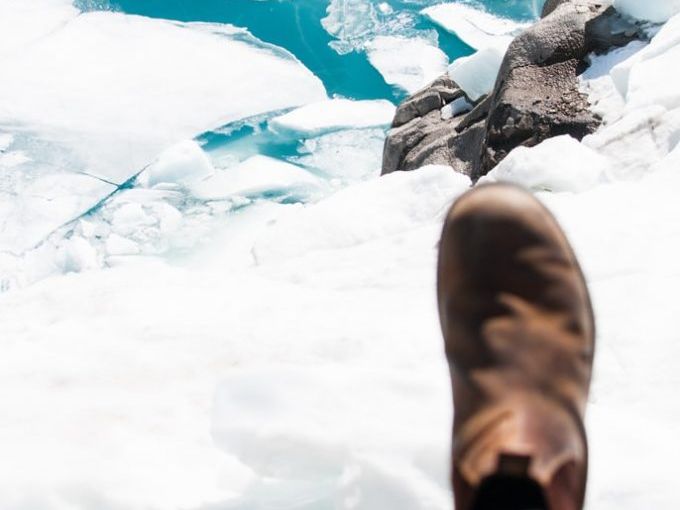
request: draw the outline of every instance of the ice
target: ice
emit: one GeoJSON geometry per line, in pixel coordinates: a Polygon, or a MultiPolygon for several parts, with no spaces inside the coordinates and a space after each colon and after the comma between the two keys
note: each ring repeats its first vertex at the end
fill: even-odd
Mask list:
{"type": "Polygon", "coordinates": [[[331,0],[327,9],[327,15],[321,22],[326,32],[340,40],[332,45],[339,53],[343,54],[362,47],[365,41],[366,34],[374,32],[375,27],[378,23],[376,10],[372,2],[365,0],[331,0]]]}
{"type": "Polygon", "coordinates": [[[31,0],[31,2],[25,2],[14,0],[1,0],[0,5],[0,59],[14,51],[21,49],[25,45],[38,42],[43,38],[58,30],[71,21],[80,13],[74,8],[72,0],[31,0]]]}
{"type": "Polygon", "coordinates": [[[10,147],[13,142],[14,138],[12,134],[6,133],[0,133],[0,152],[4,152],[5,151],[10,147]]]}
{"type": "Polygon", "coordinates": [[[0,249],[19,254],[37,244],[53,231],[88,210],[156,158],[160,152],[174,144],[232,120],[326,99],[322,83],[290,54],[260,42],[241,29],[228,26],[164,21],[110,12],[78,13],[69,3],[56,0],[0,1],[0,65],[4,71],[0,86],[0,120],[4,145],[13,136],[12,153],[0,153],[2,169],[13,168],[0,177],[0,205],[5,219],[0,230],[0,249]],[[261,80],[262,69],[267,69],[269,80],[261,80]]]}
{"type": "Polygon", "coordinates": [[[460,114],[468,111],[472,109],[472,104],[464,97],[459,97],[450,103],[441,108],[441,113],[442,119],[447,120],[452,118],[460,114]]]}
{"type": "MultiPolygon", "coordinates": [[[[631,83],[633,71],[640,65],[648,61],[652,62],[651,66],[652,71],[656,71],[653,61],[657,58],[664,58],[670,52],[674,52],[680,43],[680,37],[677,32],[680,27],[680,15],[674,17],[667,23],[662,28],[647,47],[633,55],[628,59],[618,64],[611,69],[610,74],[619,92],[628,100],[631,93],[631,83]]],[[[645,76],[638,72],[637,80],[644,86],[649,86],[653,90],[667,82],[672,81],[673,76],[664,77],[662,84],[657,84],[652,80],[645,80],[645,76]]],[[[656,98],[656,94],[650,94],[648,98],[651,102],[656,98]]],[[[668,69],[669,72],[673,72],[673,69],[668,69]]],[[[654,79],[659,79],[655,75],[654,79]]],[[[644,100],[643,97],[638,100],[644,100]]]]}
{"type": "Polygon", "coordinates": [[[483,96],[490,93],[493,89],[499,71],[510,41],[498,41],[492,45],[479,50],[471,56],[458,58],[449,66],[448,71],[451,79],[455,81],[472,101],[476,101],[483,96]]]}
{"type": "Polygon", "coordinates": [[[0,250],[19,254],[38,245],[44,238],[63,223],[82,214],[94,205],[92,197],[102,197],[113,191],[116,187],[91,177],[74,173],[56,172],[40,175],[31,175],[31,166],[24,172],[19,169],[6,167],[0,158],[0,171],[12,173],[12,179],[0,176],[0,250]]]}
{"type": "Polygon", "coordinates": [[[350,128],[364,128],[390,125],[394,116],[395,108],[391,102],[385,100],[359,101],[337,98],[304,106],[273,119],[269,123],[270,128],[278,132],[287,133],[294,133],[305,138],[319,135],[327,132],[350,128]]]}
{"type": "Polygon", "coordinates": [[[589,96],[590,110],[601,116],[606,124],[616,121],[625,107],[625,101],[615,84],[611,72],[613,67],[627,60],[647,46],[647,42],[635,41],[624,47],[615,49],[604,55],[590,55],[589,60],[589,68],[579,76],[581,90],[589,96]]]}
{"type": "Polygon", "coordinates": [[[568,135],[564,135],[549,139],[532,148],[520,147],[513,150],[503,161],[481,180],[481,182],[512,182],[537,191],[570,192],[586,191],[608,180],[611,161],[568,135]]]}
{"type": "Polygon", "coordinates": [[[680,37],[678,33],[680,26],[680,15],[676,15],[668,22],[654,38],[649,45],[612,69],[611,75],[618,90],[624,96],[628,110],[653,105],[660,105],[670,109],[680,107],[680,93],[674,85],[680,76],[675,63],[680,57],[680,37]]]}
{"type": "Polygon", "coordinates": [[[398,509],[425,508],[447,508],[449,504],[445,478],[435,475],[446,471],[447,457],[439,451],[431,438],[439,437],[450,421],[450,410],[438,405],[449,397],[446,386],[436,384],[416,371],[409,374],[349,367],[345,371],[303,367],[296,369],[278,366],[265,366],[255,370],[237,371],[220,386],[216,399],[215,432],[217,443],[227,451],[234,453],[255,472],[257,480],[235,505],[271,507],[272,501],[280,498],[308,502],[299,508],[347,507],[364,509],[382,507],[398,509]],[[407,384],[414,398],[406,408],[399,394],[407,384]],[[437,411],[426,416],[417,409],[426,402],[437,411]],[[401,452],[387,461],[382,453],[387,449],[401,452]],[[269,485],[266,479],[277,479],[279,484],[269,485]],[[316,456],[305,455],[308,450],[315,450],[316,456]]]}
{"type": "Polygon", "coordinates": [[[669,21],[647,46],[636,43],[618,51],[611,58],[596,57],[596,69],[592,74],[586,73],[583,83],[585,91],[591,94],[591,102],[595,103],[595,109],[604,119],[604,125],[598,132],[585,138],[583,143],[613,160],[610,176],[618,180],[639,178],[670,152],[680,140],[680,95],[674,85],[680,79],[670,62],[679,51],[680,41],[676,34],[680,16],[676,16],[669,21]],[[604,72],[607,62],[613,65],[608,73],[604,72]],[[621,62],[620,57],[629,57],[621,62]],[[602,71],[598,70],[599,65],[603,66],[602,71]]]}
{"type": "Polygon", "coordinates": [[[415,13],[411,13],[406,10],[402,10],[396,13],[388,3],[375,4],[372,0],[330,0],[327,9],[327,16],[320,21],[327,32],[337,40],[330,42],[331,47],[341,55],[354,51],[363,51],[368,43],[377,36],[393,36],[400,35],[406,37],[414,36],[418,33],[421,37],[427,35],[432,37],[431,43],[436,41],[436,34],[428,34],[428,32],[415,30],[416,20],[415,13]]]}
{"type": "Polygon", "coordinates": [[[446,72],[448,58],[440,49],[424,39],[416,38],[407,38],[396,36],[378,36],[366,45],[367,54],[370,62],[381,74],[388,84],[399,87],[409,93],[415,92],[446,72]]]}
{"type": "Polygon", "coordinates": [[[453,3],[444,3],[423,9],[422,14],[446,30],[454,34],[469,46],[477,50],[496,45],[500,42],[507,44],[523,29],[530,25],[524,23],[520,23],[509,19],[498,17],[484,11],[465,4],[453,3]]]}
{"type": "Polygon", "coordinates": [[[265,194],[281,194],[292,193],[307,196],[311,193],[318,192],[322,184],[319,179],[300,167],[272,158],[258,155],[250,158],[235,167],[218,171],[212,176],[191,186],[191,192],[195,197],[205,200],[218,200],[228,198],[234,195],[246,196],[250,197],[265,194]]]}
{"type": "Polygon", "coordinates": [[[427,219],[442,213],[452,198],[470,186],[469,178],[456,173],[448,166],[428,166],[417,172],[397,172],[353,186],[341,191],[313,206],[303,207],[284,216],[265,232],[255,246],[254,253],[259,261],[300,255],[316,250],[326,250],[353,246],[379,236],[388,236],[421,223],[427,219]]]}
{"type": "Polygon", "coordinates": [[[382,162],[382,150],[384,145],[385,133],[383,129],[356,129],[339,131],[305,140],[300,151],[301,155],[292,159],[295,163],[316,169],[323,173],[334,184],[345,185],[379,175],[381,170],[382,162]]]}
{"type": "MultiPolygon", "coordinates": [[[[116,187],[79,172],[90,168],[62,144],[9,125],[3,116],[0,191],[3,248],[0,252],[0,309],[4,353],[0,358],[0,406],[7,417],[1,427],[0,508],[11,510],[115,509],[176,510],[218,508],[225,510],[351,508],[355,510],[452,510],[449,474],[451,407],[450,382],[438,323],[435,284],[437,244],[446,207],[471,183],[448,167],[430,167],[373,178],[379,167],[381,128],[344,129],[306,139],[295,163],[315,168],[318,174],[269,158],[249,160],[236,181],[219,178],[238,168],[216,168],[214,177],[200,178],[208,171],[196,146],[160,158],[155,185],[125,189],[18,258],[6,246],[26,246],[49,230],[40,218],[53,220],[83,213],[92,196],[103,196],[116,187]],[[258,183],[258,179],[289,186],[300,179],[302,194],[314,201],[335,188],[322,179],[345,179],[346,189],[307,205],[266,201],[273,188],[258,183]],[[248,198],[230,195],[230,182],[258,192],[248,198]],[[204,200],[190,194],[200,184],[219,198],[204,200]],[[51,275],[31,285],[16,286],[8,275],[25,274],[23,284],[51,275]],[[173,166],[187,154],[188,166],[173,166]]],[[[598,327],[596,364],[587,417],[591,459],[586,509],[629,510],[678,507],[675,459],[680,455],[677,342],[680,219],[680,114],[664,87],[636,76],[635,67],[674,51],[674,31],[662,30],[646,51],[637,45],[598,59],[582,80],[606,120],[598,132],[579,143],[565,137],[515,151],[493,172],[541,190],[537,195],[557,216],[575,246],[592,292],[598,327]],[[627,97],[615,101],[609,67],[634,52],[627,97]]],[[[197,30],[210,39],[212,29],[168,24],[168,30],[197,30]]],[[[115,14],[133,26],[147,21],[115,14]]],[[[669,70],[665,79],[678,86],[678,76],[669,70]]]]}
{"type": "MultiPolygon", "coordinates": [[[[434,185],[411,197],[411,183],[419,180],[417,171],[397,177],[404,186],[391,205],[369,216],[371,199],[381,200],[380,183],[394,191],[389,179],[376,179],[371,195],[356,186],[357,199],[342,202],[365,210],[363,219],[377,227],[348,245],[311,250],[286,259],[267,258],[254,267],[224,263],[222,244],[212,246],[213,262],[195,261],[201,269],[144,261],[109,270],[62,276],[0,297],[0,311],[5,337],[0,400],[13,419],[0,430],[0,443],[14,462],[0,464],[3,481],[14,491],[0,491],[2,507],[13,509],[37,500],[48,510],[62,506],[165,509],[196,508],[210,504],[231,509],[286,506],[305,510],[344,504],[366,510],[388,502],[395,509],[451,510],[448,467],[451,411],[449,383],[437,320],[434,287],[436,245],[446,204],[467,185],[436,194],[434,185]],[[413,222],[408,211],[418,207],[432,211],[413,222]]],[[[599,336],[594,385],[587,413],[592,461],[588,508],[635,510],[649,498],[663,507],[677,501],[672,469],[641,471],[638,463],[613,463],[623,443],[631,455],[660,466],[679,453],[674,439],[677,420],[675,361],[680,354],[674,334],[677,314],[675,256],[680,238],[680,205],[675,197],[680,175],[670,166],[637,182],[600,185],[588,192],[539,195],[564,223],[585,268],[597,310],[599,336]]],[[[354,230],[343,207],[334,218],[319,218],[326,228],[354,230]]],[[[244,232],[280,228],[265,218],[245,218],[244,232]]],[[[314,216],[300,216],[299,235],[315,239],[319,230],[305,228],[314,216]]],[[[429,169],[439,183],[454,173],[429,169]]]]}
{"type": "Polygon", "coordinates": [[[214,170],[210,159],[196,142],[192,140],[186,140],[171,147],[165,151],[139,176],[138,181],[142,186],[153,186],[160,183],[189,184],[203,179],[213,174],[214,170]]]}
{"type": "Polygon", "coordinates": [[[613,5],[619,12],[640,19],[655,22],[664,22],[680,12],[680,0],[647,0],[643,2],[639,0],[614,0],[613,5]]]}
{"type": "MultiPolygon", "coordinates": [[[[253,38],[249,43],[243,32],[218,25],[184,24],[107,12],[93,12],[80,15],[47,36],[1,57],[4,77],[0,84],[0,121],[22,124],[71,148],[91,172],[120,184],[169,145],[234,120],[273,110],[300,105],[326,98],[324,88],[317,78],[290,56],[264,46],[253,38]],[[267,69],[269,80],[261,80],[261,69],[267,69]],[[276,83],[276,95],[270,89],[276,83]]],[[[37,6],[33,12],[36,19],[41,18],[37,6]]]]}
{"type": "Polygon", "coordinates": [[[140,250],[137,244],[132,241],[117,234],[113,233],[108,238],[106,242],[106,250],[109,255],[134,255],[138,254],[140,250]]]}

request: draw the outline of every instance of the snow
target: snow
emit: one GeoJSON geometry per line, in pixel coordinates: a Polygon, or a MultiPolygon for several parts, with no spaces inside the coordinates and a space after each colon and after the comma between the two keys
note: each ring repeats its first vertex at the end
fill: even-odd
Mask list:
{"type": "Polygon", "coordinates": [[[680,142],[680,92],[676,84],[680,78],[670,57],[677,56],[680,49],[680,39],[677,35],[677,29],[680,24],[680,14],[666,23],[647,47],[633,46],[622,50],[621,56],[629,56],[622,63],[613,58],[614,67],[610,70],[608,79],[603,75],[596,87],[590,87],[586,81],[585,90],[596,90],[594,101],[603,103],[602,107],[612,111],[605,116],[605,124],[598,132],[585,138],[583,143],[611,159],[613,163],[610,175],[619,179],[636,179],[645,175],[653,166],[664,158],[680,142]]]}
{"type": "Polygon", "coordinates": [[[15,0],[1,0],[0,5],[0,58],[27,45],[36,43],[63,27],[75,18],[79,13],[70,0],[36,0],[29,2],[23,2],[15,0]],[[39,8],[39,16],[35,15],[39,8]]]}
{"type": "Polygon", "coordinates": [[[476,101],[492,91],[499,71],[510,41],[499,41],[495,44],[484,48],[470,56],[457,58],[448,68],[448,74],[461,88],[472,101],[476,101]]]}
{"type": "Polygon", "coordinates": [[[611,162],[605,157],[568,135],[564,135],[549,139],[532,148],[519,147],[512,151],[505,159],[480,181],[485,182],[512,182],[536,191],[571,192],[579,192],[586,191],[608,180],[611,162]]]}
{"type": "Polygon", "coordinates": [[[99,180],[80,174],[65,172],[51,172],[33,174],[34,167],[24,161],[17,167],[8,164],[3,156],[0,160],[0,172],[11,174],[0,177],[0,250],[17,254],[36,246],[50,233],[64,222],[80,215],[94,205],[92,201],[93,197],[102,197],[112,192],[116,187],[99,180]]]}
{"type": "Polygon", "coordinates": [[[639,0],[614,0],[613,5],[620,12],[626,15],[643,20],[655,22],[664,22],[680,12],[680,0],[646,0],[642,2],[639,0]]]}
{"type": "Polygon", "coordinates": [[[380,174],[382,162],[382,150],[384,145],[385,133],[383,129],[372,128],[370,129],[353,129],[334,132],[317,137],[305,140],[301,150],[302,155],[293,159],[295,163],[317,169],[333,182],[347,183],[360,181],[380,174]]]}
{"type": "Polygon", "coordinates": [[[446,72],[448,58],[441,50],[424,39],[393,36],[378,36],[366,45],[367,54],[370,62],[381,74],[388,84],[399,87],[409,93],[415,92],[446,72]]]}
{"type": "Polygon", "coordinates": [[[12,166],[12,173],[3,172],[0,182],[0,205],[5,220],[0,225],[0,249],[21,254],[47,237],[51,232],[89,210],[119,185],[128,180],[169,146],[233,120],[326,99],[325,89],[319,80],[291,55],[258,41],[240,28],[196,23],[185,24],[108,12],[78,13],[67,0],[34,0],[27,2],[0,0],[0,65],[4,72],[0,85],[0,122],[3,132],[3,145],[14,136],[14,155],[2,154],[2,171],[12,166]],[[261,69],[267,69],[268,80],[261,80],[261,69]],[[276,84],[277,94],[271,93],[272,82],[276,84]]]}
{"type": "Polygon", "coordinates": [[[364,51],[367,44],[377,36],[394,36],[428,38],[432,44],[436,43],[436,34],[432,31],[417,30],[417,13],[401,9],[397,14],[389,3],[377,3],[373,0],[330,0],[326,10],[327,16],[321,20],[321,24],[328,34],[336,39],[328,44],[339,54],[343,55],[355,51],[364,51]]]}
{"type": "Polygon", "coordinates": [[[235,167],[219,171],[212,176],[191,186],[191,191],[193,195],[204,200],[217,200],[227,198],[233,195],[250,196],[265,193],[300,192],[304,194],[317,191],[322,185],[320,180],[300,167],[268,157],[259,155],[249,158],[235,167]]]}
{"type": "Polygon", "coordinates": [[[176,23],[108,12],[94,12],[79,15],[54,33],[1,57],[4,78],[0,83],[0,117],[3,121],[26,125],[70,147],[92,172],[116,182],[123,182],[170,144],[234,120],[278,109],[300,105],[325,98],[324,88],[318,79],[291,57],[275,52],[253,39],[250,43],[243,41],[243,33],[228,27],[176,23]],[[260,79],[260,69],[268,71],[269,80],[260,79]],[[271,83],[276,83],[277,94],[271,94],[271,83]],[[215,64],[239,61],[237,66],[215,64]]]}
{"type": "MultiPolygon", "coordinates": [[[[5,415],[1,428],[0,507],[7,510],[118,509],[130,510],[328,508],[416,510],[452,510],[448,477],[452,396],[435,303],[435,270],[439,233],[447,206],[471,184],[447,167],[430,167],[378,177],[381,129],[347,129],[308,138],[296,166],[259,155],[235,167],[206,166],[200,147],[186,141],[144,162],[156,161],[139,180],[156,175],[150,186],[122,190],[97,209],[18,258],[7,247],[29,245],[44,234],[43,215],[58,219],[81,213],[92,197],[107,194],[114,186],[70,169],[74,153],[64,149],[66,128],[54,128],[55,141],[3,125],[1,194],[0,306],[4,353],[0,359],[0,403],[5,415]],[[279,187],[310,203],[273,203],[261,198],[279,187]],[[23,285],[15,286],[3,276],[22,267],[28,272],[23,285]],[[323,166],[324,176],[316,176],[297,165],[323,166]],[[335,178],[350,185],[333,194],[335,178]]],[[[613,55],[598,57],[581,84],[605,116],[603,128],[580,143],[565,136],[513,152],[488,178],[511,179],[535,188],[540,199],[555,213],[575,246],[592,292],[598,326],[595,374],[587,415],[591,461],[586,509],[629,510],[678,507],[675,460],[680,455],[678,398],[680,345],[677,341],[680,219],[680,116],[672,93],[634,69],[674,51],[680,41],[663,29],[649,47],[631,46],[613,55]],[[631,59],[627,93],[619,98],[611,65],[631,59]]],[[[192,33],[198,28],[113,15],[134,27],[140,22],[192,33]]],[[[209,50],[216,35],[204,27],[200,35],[209,50]]],[[[172,123],[181,123],[181,110],[165,113],[172,123]]],[[[679,76],[669,71],[665,79],[677,85],[679,76]]],[[[165,149],[191,135],[168,139],[165,149]]]]}
{"type": "Polygon", "coordinates": [[[620,94],[625,97],[628,109],[638,108],[650,105],[659,105],[668,108],[674,108],[680,106],[680,98],[674,85],[678,71],[675,64],[680,56],[680,15],[676,15],[666,24],[654,38],[649,46],[614,67],[611,71],[611,76],[620,94]]]}
{"type": "Polygon", "coordinates": [[[495,16],[487,12],[465,4],[455,3],[443,3],[426,8],[422,11],[423,15],[446,30],[454,34],[469,46],[477,50],[496,45],[500,43],[509,44],[518,33],[529,25],[525,23],[521,23],[508,19],[495,16]]]}
{"type": "Polygon", "coordinates": [[[13,142],[14,138],[11,134],[7,133],[0,133],[0,152],[4,152],[5,151],[10,147],[13,142]]]}
{"type": "Polygon", "coordinates": [[[460,114],[471,110],[473,105],[469,103],[465,97],[459,97],[450,103],[441,108],[441,113],[442,119],[447,120],[452,118],[460,114]]]}
{"type": "Polygon", "coordinates": [[[153,186],[160,183],[186,184],[200,180],[211,175],[214,171],[210,159],[196,142],[192,140],[185,140],[165,150],[139,177],[139,183],[145,186],[153,186]]]}
{"type": "Polygon", "coordinates": [[[292,211],[273,224],[254,246],[254,253],[258,261],[301,255],[317,250],[335,249],[354,246],[380,235],[390,235],[423,222],[432,217],[443,213],[452,196],[459,194],[470,186],[469,178],[456,173],[448,166],[427,166],[416,172],[396,172],[342,190],[316,205],[292,211]]]}
{"type": "Polygon", "coordinates": [[[269,127],[278,132],[291,132],[304,137],[317,136],[332,131],[351,128],[364,128],[390,125],[395,114],[395,106],[387,100],[375,100],[357,101],[337,98],[321,102],[309,104],[277,117],[269,121],[269,127]]]}

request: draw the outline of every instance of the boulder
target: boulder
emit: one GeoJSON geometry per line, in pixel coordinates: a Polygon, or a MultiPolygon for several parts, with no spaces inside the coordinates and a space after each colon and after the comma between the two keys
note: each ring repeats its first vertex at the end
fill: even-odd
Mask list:
{"type": "Polygon", "coordinates": [[[472,111],[447,120],[439,114],[442,107],[465,93],[447,76],[442,77],[404,102],[397,110],[394,125],[386,140],[383,161],[383,174],[398,170],[410,170],[426,164],[446,164],[476,180],[484,175],[499,163],[514,147],[535,145],[548,138],[566,134],[580,140],[599,126],[600,120],[590,111],[587,97],[579,91],[577,76],[586,68],[587,54],[594,52],[601,53],[641,37],[638,27],[623,19],[608,3],[594,0],[547,1],[544,11],[544,17],[514,40],[506,53],[492,93],[478,101],[472,111]]]}

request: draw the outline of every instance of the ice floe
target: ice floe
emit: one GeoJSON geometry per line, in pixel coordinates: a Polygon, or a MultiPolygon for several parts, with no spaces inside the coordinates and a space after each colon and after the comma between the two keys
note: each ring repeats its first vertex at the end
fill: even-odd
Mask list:
{"type": "Polygon", "coordinates": [[[220,200],[236,195],[247,197],[264,193],[273,194],[291,193],[306,196],[319,190],[322,185],[322,181],[305,170],[295,165],[264,156],[258,155],[250,158],[235,167],[224,170],[219,170],[212,176],[191,186],[191,192],[195,197],[205,200],[220,200]]]}
{"type": "Polygon", "coordinates": [[[444,3],[423,9],[422,14],[446,30],[454,34],[471,47],[477,50],[503,42],[508,45],[518,33],[530,25],[505,18],[495,16],[483,10],[461,3],[444,3]]]}
{"type": "MultiPolygon", "coordinates": [[[[253,39],[247,43],[243,31],[204,24],[184,24],[107,12],[92,12],[79,15],[64,26],[33,43],[0,57],[5,77],[0,83],[0,120],[26,126],[71,148],[91,172],[116,182],[123,182],[168,145],[228,122],[256,114],[325,99],[322,83],[291,56],[274,51],[253,39]],[[261,80],[262,69],[267,69],[269,80],[261,80]],[[271,94],[271,83],[276,83],[277,93],[271,94]]],[[[37,7],[33,15],[39,20],[40,13],[37,7]]]]}
{"type": "Polygon", "coordinates": [[[333,183],[338,182],[342,185],[359,181],[379,175],[382,163],[382,149],[384,145],[385,133],[383,129],[370,128],[372,129],[353,129],[334,132],[305,140],[299,151],[300,155],[290,159],[295,163],[318,170],[322,173],[333,183]]]}
{"type": "Polygon", "coordinates": [[[214,169],[208,156],[194,140],[188,140],[179,143],[167,149],[147,168],[138,176],[137,183],[143,186],[150,187],[160,183],[173,184],[188,184],[199,181],[213,174],[214,169]]]}
{"type": "Polygon", "coordinates": [[[305,138],[319,135],[328,132],[351,128],[364,128],[380,126],[389,126],[394,116],[395,106],[387,100],[358,101],[337,98],[326,101],[309,104],[277,117],[269,121],[269,127],[278,132],[291,132],[305,138]]]}
{"type": "Polygon", "coordinates": [[[416,30],[417,15],[406,10],[395,11],[388,3],[377,3],[372,0],[330,0],[327,9],[327,16],[321,20],[321,24],[328,33],[337,40],[330,42],[331,47],[340,54],[344,54],[354,51],[363,51],[368,43],[377,36],[389,36],[416,37],[431,36],[431,43],[435,42],[436,34],[426,31],[416,30]]]}
{"type": "Polygon", "coordinates": [[[508,48],[510,41],[498,41],[494,44],[486,47],[469,56],[456,59],[448,68],[448,74],[461,88],[471,100],[475,101],[492,91],[501,65],[508,48]]]}
{"type": "Polygon", "coordinates": [[[41,39],[60,29],[78,16],[79,12],[70,0],[36,0],[29,2],[19,2],[15,0],[1,0],[0,5],[0,58],[29,44],[39,43],[41,39]]]}
{"type": "Polygon", "coordinates": [[[0,125],[18,140],[13,144],[32,162],[18,162],[19,153],[4,154],[0,166],[13,165],[13,176],[0,180],[2,206],[8,220],[0,229],[0,248],[18,253],[37,243],[56,228],[94,207],[118,185],[122,185],[153,160],[164,149],[180,141],[233,120],[326,99],[325,89],[317,78],[288,53],[258,41],[242,29],[221,25],[170,22],[111,12],[78,13],[68,1],[42,0],[28,3],[1,1],[0,60],[4,78],[0,81],[0,125]],[[268,80],[261,79],[263,68],[267,70],[268,80]],[[271,93],[275,82],[277,93],[271,93]]]}
{"type": "Polygon", "coordinates": [[[370,63],[380,72],[387,83],[399,87],[409,93],[413,93],[426,85],[445,72],[448,64],[448,57],[436,46],[426,40],[418,38],[408,38],[396,36],[379,36],[366,44],[366,49],[370,63]]]}

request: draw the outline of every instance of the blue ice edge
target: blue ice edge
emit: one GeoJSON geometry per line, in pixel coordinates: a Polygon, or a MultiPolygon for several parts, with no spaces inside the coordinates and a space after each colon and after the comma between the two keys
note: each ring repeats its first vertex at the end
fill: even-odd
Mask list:
{"type": "MultiPolygon", "coordinates": [[[[240,162],[256,155],[262,155],[293,164],[323,180],[327,180],[328,176],[318,168],[300,163],[294,159],[301,156],[305,140],[341,131],[353,131],[359,128],[339,127],[329,128],[306,137],[293,130],[280,132],[269,128],[270,120],[296,109],[293,107],[269,112],[237,120],[200,134],[194,138],[218,168],[220,156],[231,156],[240,162]]],[[[23,253],[38,249],[57,235],[68,240],[79,220],[93,217],[120,193],[137,187],[140,175],[157,161],[153,160],[135,172],[126,180],[85,211],[55,228],[40,241],[23,253]]],[[[272,188],[245,197],[247,200],[232,207],[231,212],[236,213],[263,201],[267,201],[285,204],[307,203],[311,200],[307,193],[286,189],[272,188]]],[[[187,204],[214,202],[215,200],[205,200],[189,196],[187,192],[187,204]]],[[[389,126],[383,126],[383,132],[387,132],[389,126]]],[[[380,129],[377,126],[363,129],[380,129]]]]}

